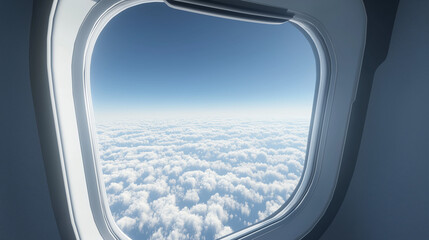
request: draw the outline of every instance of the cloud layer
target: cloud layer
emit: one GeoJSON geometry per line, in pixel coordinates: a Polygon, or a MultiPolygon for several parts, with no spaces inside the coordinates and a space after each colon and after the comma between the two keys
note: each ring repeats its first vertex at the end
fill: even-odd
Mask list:
{"type": "Polygon", "coordinates": [[[307,141],[308,121],[288,122],[284,121],[194,120],[159,121],[104,122],[97,124],[99,150],[108,198],[112,213],[118,226],[133,239],[212,239],[223,236],[265,219],[274,212],[289,198],[296,186],[302,173],[307,141]]]}

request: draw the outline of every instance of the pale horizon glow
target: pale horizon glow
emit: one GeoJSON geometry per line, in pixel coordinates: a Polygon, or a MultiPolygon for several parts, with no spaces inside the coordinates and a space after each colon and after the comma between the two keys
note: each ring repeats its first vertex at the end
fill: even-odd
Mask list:
{"type": "Polygon", "coordinates": [[[245,110],[241,109],[237,110],[233,109],[205,110],[179,110],[175,111],[173,110],[165,111],[161,110],[155,111],[153,110],[149,111],[139,110],[141,111],[123,109],[125,110],[107,111],[99,111],[95,112],[95,117],[96,121],[106,121],[129,120],[140,120],[144,119],[148,120],[165,119],[221,119],[219,118],[230,119],[267,120],[305,120],[310,121],[312,112],[311,108],[298,107],[296,108],[291,107],[289,108],[285,107],[280,109],[273,108],[271,109],[247,109],[245,110]]]}

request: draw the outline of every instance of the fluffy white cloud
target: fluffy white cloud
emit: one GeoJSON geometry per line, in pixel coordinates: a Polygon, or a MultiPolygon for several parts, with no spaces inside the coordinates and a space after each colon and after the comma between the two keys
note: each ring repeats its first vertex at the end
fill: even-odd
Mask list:
{"type": "Polygon", "coordinates": [[[132,238],[157,239],[211,239],[220,237],[264,219],[277,210],[293,192],[302,174],[307,141],[308,122],[215,120],[208,121],[186,120],[166,121],[106,122],[97,124],[99,150],[108,198],[112,213],[119,227],[132,238]]]}
{"type": "Polygon", "coordinates": [[[127,216],[125,216],[116,221],[116,222],[119,227],[125,231],[132,229],[134,226],[135,228],[136,220],[127,216]]]}
{"type": "Polygon", "coordinates": [[[188,189],[183,199],[186,201],[190,201],[194,203],[200,202],[199,201],[199,196],[197,190],[193,189],[189,190],[188,189]]]}

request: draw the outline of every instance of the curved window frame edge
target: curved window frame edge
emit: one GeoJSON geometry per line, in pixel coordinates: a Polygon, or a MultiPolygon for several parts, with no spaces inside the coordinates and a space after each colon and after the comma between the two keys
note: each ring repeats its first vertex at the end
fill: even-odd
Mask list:
{"type": "MultiPolygon", "coordinates": [[[[130,239],[117,226],[110,212],[100,166],[95,146],[95,133],[89,79],[89,68],[93,48],[98,35],[109,20],[122,11],[135,5],[159,1],[137,0],[133,1],[115,0],[104,0],[96,3],[88,0],[64,0],[53,1],[47,25],[46,54],[46,77],[41,77],[41,74],[32,72],[32,87],[35,104],[48,94],[50,99],[36,108],[36,115],[46,114],[54,124],[42,127],[38,116],[38,131],[55,133],[56,139],[53,147],[59,154],[44,153],[45,168],[47,169],[48,181],[55,213],[58,222],[61,214],[62,221],[58,223],[62,235],[79,239],[130,239]],[[35,84],[45,84],[45,92],[38,89],[35,84]],[[53,169],[49,166],[56,164],[57,168],[53,169]]],[[[284,206],[268,218],[247,228],[223,237],[221,239],[271,238],[279,235],[284,239],[299,239],[309,232],[322,216],[331,200],[339,173],[350,114],[357,87],[365,42],[366,18],[363,6],[359,0],[350,5],[361,8],[361,15],[352,19],[350,28],[354,27],[356,40],[344,45],[339,44],[343,39],[339,31],[324,17],[327,13],[321,13],[311,7],[311,3],[283,3],[294,15],[290,21],[303,31],[313,46],[317,61],[318,76],[306,157],[305,169],[300,184],[284,206]],[[337,60],[347,58],[352,60],[346,64],[337,60]],[[330,131],[333,127],[337,131],[330,131]]],[[[39,133],[42,147],[52,143],[39,133]]],[[[338,16],[346,14],[341,11],[338,16]]],[[[329,0],[334,3],[340,0],[329,0]]]]}

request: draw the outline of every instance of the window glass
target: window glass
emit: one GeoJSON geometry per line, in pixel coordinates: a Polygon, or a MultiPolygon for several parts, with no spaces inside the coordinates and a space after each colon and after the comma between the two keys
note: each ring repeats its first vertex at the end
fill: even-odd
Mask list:
{"type": "Polygon", "coordinates": [[[299,29],[290,23],[275,25],[261,24],[224,19],[171,9],[162,3],[151,3],[133,7],[115,16],[101,32],[94,49],[91,65],[91,92],[96,123],[98,148],[108,200],[113,217],[120,228],[133,239],[213,239],[241,229],[267,218],[285,203],[299,183],[304,167],[311,114],[316,82],[316,64],[311,45],[299,29]]]}

